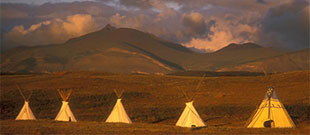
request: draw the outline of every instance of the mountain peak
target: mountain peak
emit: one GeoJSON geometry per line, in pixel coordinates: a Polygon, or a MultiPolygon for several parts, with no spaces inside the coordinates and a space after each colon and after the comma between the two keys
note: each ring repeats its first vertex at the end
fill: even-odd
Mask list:
{"type": "Polygon", "coordinates": [[[232,43],[228,45],[217,51],[217,52],[222,51],[236,50],[241,49],[251,49],[258,48],[262,48],[262,46],[260,46],[254,43],[248,43],[240,44],[232,43]]]}
{"type": "Polygon", "coordinates": [[[113,31],[117,29],[117,28],[112,26],[111,24],[107,24],[103,29],[103,30],[108,31],[113,31]]]}

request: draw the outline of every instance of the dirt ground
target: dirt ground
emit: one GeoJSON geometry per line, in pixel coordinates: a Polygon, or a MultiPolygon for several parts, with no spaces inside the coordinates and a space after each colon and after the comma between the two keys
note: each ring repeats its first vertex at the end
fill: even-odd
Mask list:
{"type": "Polygon", "coordinates": [[[298,72],[292,72],[275,74],[269,80],[262,76],[252,76],[208,77],[204,78],[200,77],[159,75],[137,75],[115,74],[96,72],[84,72],[64,73],[16,75],[1,75],[1,88],[0,103],[1,107],[0,114],[1,134],[164,134],[278,134],[306,134],[310,133],[310,83],[309,79],[310,75],[310,71],[302,71],[298,72]],[[295,129],[249,129],[245,128],[245,123],[263,99],[268,86],[274,86],[279,97],[296,125],[295,129]],[[208,127],[197,129],[182,128],[174,126],[179,117],[184,109],[186,100],[182,92],[183,89],[190,97],[195,95],[194,102],[194,106],[208,127]],[[113,93],[113,89],[124,90],[122,101],[129,116],[132,120],[134,124],[110,124],[104,123],[116,102],[117,96],[113,93]],[[57,122],[53,120],[56,116],[61,106],[61,99],[57,92],[57,88],[74,90],[69,102],[71,109],[78,121],[77,123],[57,122]],[[30,106],[38,121],[16,121],[14,120],[22,107],[24,102],[22,97],[19,93],[16,84],[21,87],[26,96],[33,91],[30,101],[30,106]],[[201,86],[197,89],[196,86],[202,80],[201,86]]]}

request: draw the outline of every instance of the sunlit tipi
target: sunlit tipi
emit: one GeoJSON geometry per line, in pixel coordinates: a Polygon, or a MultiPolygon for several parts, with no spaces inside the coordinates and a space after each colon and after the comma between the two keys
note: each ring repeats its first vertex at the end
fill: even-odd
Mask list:
{"type": "Polygon", "coordinates": [[[109,116],[106,120],[106,122],[119,123],[127,123],[129,124],[133,122],[131,120],[128,116],[125,110],[121,101],[122,92],[120,93],[118,93],[115,89],[114,91],[118,98],[116,103],[110,115],[109,116]]]}
{"type": "Polygon", "coordinates": [[[191,99],[190,100],[184,91],[183,92],[188,101],[186,104],[186,106],[181,115],[179,119],[176,124],[176,126],[185,127],[203,127],[207,126],[205,124],[198,113],[193,105],[193,98],[191,99]]]}
{"type": "Polygon", "coordinates": [[[63,99],[61,108],[55,119],[57,121],[62,121],[77,122],[77,121],[72,112],[69,106],[69,102],[68,102],[70,95],[71,97],[72,91],[73,90],[63,91],[62,91],[58,89],[58,91],[62,99],[63,99]]]}
{"type": "Polygon", "coordinates": [[[32,94],[32,90],[31,93],[28,97],[27,99],[24,94],[22,92],[20,88],[18,86],[19,91],[23,98],[25,103],[24,104],[24,105],[16,118],[16,120],[36,120],[35,116],[34,116],[32,111],[30,107],[29,106],[29,100],[32,94]]]}
{"type": "Polygon", "coordinates": [[[247,128],[267,128],[265,127],[272,128],[293,128],[296,126],[287,112],[284,106],[280,101],[275,91],[272,87],[270,87],[267,92],[265,96],[265,97],[260,105],[256,110],[256,111],[252,117],[248,120],[247,128]]]}

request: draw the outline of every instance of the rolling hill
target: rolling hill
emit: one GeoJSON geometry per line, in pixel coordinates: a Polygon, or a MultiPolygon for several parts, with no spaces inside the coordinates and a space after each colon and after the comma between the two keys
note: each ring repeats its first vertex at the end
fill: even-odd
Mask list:
{"type": "Polygon", "coordinates": [[[215,52],[202,54],[193,52],[187,48],[181,45],[163,40],[151,34],[128,28],[116,28],[108,24],[101,30],[71,39],[62,44],[28,47],[18,47],[7,51],[1,55],[1,72],[48,72],[71,71],[101,71],[119,73],[140,73],[145,74],[154,73],[163,74],[180,71],[194,70],[213,71],[245,70],[248,71],[261,71],[261,61],[273,61],[273,63],[281,62],[282,65],[278,67],[271,66],[270,64],[265,64],[274,70],[283,71],[300,70],[309,69],[309,56],[306,51],[297,52],[296,57],[294,52],[288,54],[273,48],[268,48],[262,47],[253,43],[239,44],[231,44],[215,52]],[[295,62],[283,62],[285,56],[290,55],[295,62]],[[251,64],[251,69],[243,68],[251,64]],[[294,66],[296,64],[303,67],[294,66]]]}
{"type": "Polygon", "coordinates": [[[257,45],[253,43],[239,44],[241,45],[232,43],[221,49],[215,52],[197,55],[196,56],[195,58],[191,58],[188,63],[184,64],[185,69],[190,70],[197,70],[212,71],[216,71],[223,68],[242,64],[246,62],[253,61],[264,58],[272,57],[280,55],[284,53],[283,51],[277,50],[272,48],[268,48],[257,45]]]}
{"type": "Polygon", "coordinates": [[[309,70],[310,60],[310,50],[308,49],[304,49],[299,51],[281,54],[281,55],[274,57],[265,58],[250,62],[249,62],[232,67],[228,67],[218,70],[221,71],[262,71],[265,66],[269,72],[275,71],[278,72],[283,72],[297,70],[309,70]]]}

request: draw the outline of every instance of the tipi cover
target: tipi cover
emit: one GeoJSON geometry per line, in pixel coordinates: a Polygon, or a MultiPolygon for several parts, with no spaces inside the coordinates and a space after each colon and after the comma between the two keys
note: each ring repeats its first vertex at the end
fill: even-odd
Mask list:
{"type": "Polygon", "coordinates": [[[132,123],[132,122],[128,116],[125,110],[121,101],[121,98],[118,98],[116,103],[111,113],[107,119],[106,122],[124,123],[128,123],[128,124],[132,123]]]}
{"type": "Polygon", "coordinates": [[[66,121],[77,122],[77,121],[74,116],[69,106],[68,102],[64,101],[62,101],[62,105],[60,110],[55,119],[55,120],[60,121],[66,121]]]}
{"type": "Polygon", "coordinates": [[[72,112],[69,106],[68,100],[72,93],[72,90],[65,91],[61,91],[59,88],[58,91],[62,99],[63,99],[61,108],[55,119],[57,121],[62,121],[77,122],[77,121],[72,112]]]}
{"type": "Polygon", "coordinates": [[[33,115],[32,111],[29,106],[29,102],[27,101],[25,101],[24,105],[21,110],[17,117],[16,116],[16,120],[36,120],[35,116],[33,115]]]}
{"type": "Polygon", "coordinates": [[[179,119],[176,124],[176,126],[185,127],[203,127],[207,126],[205,124],[194,107],[193,105],[193,101],[189,102],[188,103],[187,101],[186,106],[179,119]]]}
{"type": "Polygon", "coordinates": [[[264,99],[255,113],[249,120],[249,125],[248,123],[247,128],[263,128],[267,127],[280,128],[293,128],[296,126],[287,112],[284,106],[280,101],[274,89],[273,88],[269,88],[266,94],[264,99]]]}

